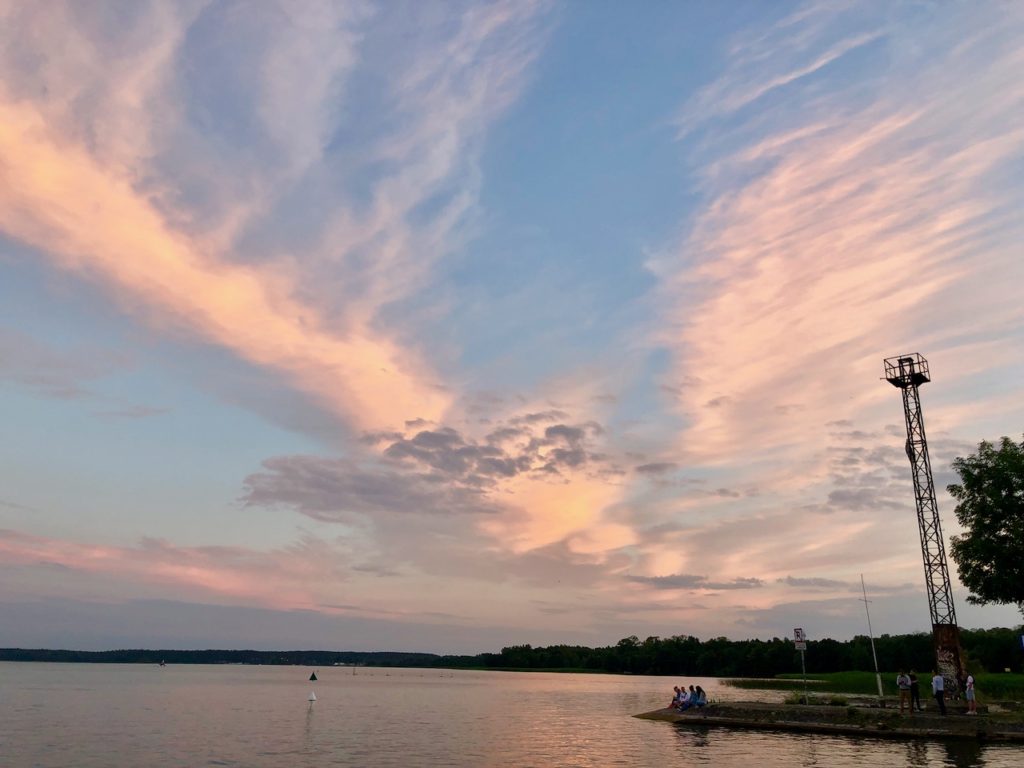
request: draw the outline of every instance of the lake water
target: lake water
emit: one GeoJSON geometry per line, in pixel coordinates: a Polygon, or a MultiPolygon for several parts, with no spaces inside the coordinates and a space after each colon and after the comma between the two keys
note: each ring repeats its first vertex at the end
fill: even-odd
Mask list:
{"type": "MultiPolygon", "coordinates": [[[[665,705],[678,678],[562,674],[383,669],[320,668],[317,683],[307,682],[311,669],[299,667],[89,665],[0,662],[0,767],[91,768],[102,766],[243,766],[247,768],[326,766],[504,766],[678,766],[824,768],[924,766],[1019,768],[1024,762],[1023,747],[918,741],[905,742],[678,726],[630,717],[665,705]],[[319,699],[311,706],[306,699],[312,689],[319,699]]],[[[686,679],[686,683],[701,684],[714,699],[779,700],[780,693],[730,689],[713,680],[686,679]]]]}

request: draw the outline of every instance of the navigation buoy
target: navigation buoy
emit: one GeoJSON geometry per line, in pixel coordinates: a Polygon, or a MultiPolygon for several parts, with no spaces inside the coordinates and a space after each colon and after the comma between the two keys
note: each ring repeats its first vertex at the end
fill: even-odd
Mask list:
{"type": "Polygon", "coordinates": [[[309,681],[317,681],[317,677],[315,671],[309,676],[309,681]]]}
{"type": "Polygon", "coordinates": [[[315,692],[311,691],[309,695],[307,700],[311,703],[316,701],[317,699],[315,692]]]}

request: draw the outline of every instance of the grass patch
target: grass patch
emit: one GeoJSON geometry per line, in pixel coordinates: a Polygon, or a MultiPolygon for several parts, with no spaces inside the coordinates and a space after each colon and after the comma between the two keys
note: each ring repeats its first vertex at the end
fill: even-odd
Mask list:
{"type": "MultiPolygon", "coordinates": [[[[877,684],[875,672],[846,671],[833,673],[817,674],[813,676],[816,681],[816,686],[821,690],[840,693],[872,695],[877,695],[877,684]]],[[[898,695],[898,690],[895,683],[896,673],[889,675],[882,673],[883,690],[886,695],[898,695]]],[[[802,683],[802,676],[798,673],[781,675],[777,677],[791,683],[802,683]]],[[[922,683],[922,693],[925,687],[922,683]]]]}
{"type": "Polygon", "coordinates": [[[793,691],[787,695],[784,701],[785,704],[792,705],[807,704],[811,705],[845,707],[849,706],[849,700],[844,696],[837,694],[829,694],[821,695],[809,694],[805,697],[803,691],[793,691]]]}
{"type": "MultiPolygon", "coordinates": [[[[812,688],[816,693],[827,692],[868,695],[877,695],[877,684],[874,672],[847,671],[843,672],[816,674],[807,676],[808,689],[812,688]]],[[[979,701],[990,700],[1024,700],[1024,674],[1014,673],[981,673],[976,676],[976,687],[979,701]]],[[[803,679],[800,673],[780,675],[771,679],[731,679],[721,680],[725,684],[736,688],[771,690],[802,691],[803,679]]],[[[898,697],[898,690],[895,683],[897,672],[882,673],[883,691],[886,696],[898,697]]],[[[930,675],[926,673],[919,675],[922,699],[930,698],[930,675]]]]}
{"type": "Polygon", "coordinates": [[[537,667],[478,667],[473,669],[496,672],[533,672],[556,673],[587,674],[608,674],[605,670],[599,669],[564,667],[549,668],[537,667]]]}
{"type": "MultiPolygon", "coordinates": [[[[722,679],[721,683],[729,687],[758,690],[771,690],[802,691],[804,683],[802,679],[791,680],[777,677],[769,679],[731,678],[722,679]]],[[[808,677],[807,682],[808,687],[818,690],[822,688],[825,681],[817,677],[808,677]]]]}
{"type": "Polygon", "coordinates": [[[979,701],[991,699],[1024,700],[1024,674],[1016,673],[982,673],[975,676],[977,693],[979,701]]]}

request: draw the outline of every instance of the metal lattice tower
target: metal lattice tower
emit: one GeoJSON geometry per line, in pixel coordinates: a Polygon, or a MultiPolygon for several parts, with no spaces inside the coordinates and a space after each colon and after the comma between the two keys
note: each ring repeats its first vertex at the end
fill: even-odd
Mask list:
{"type": "Polygon", "coordinates": [[[949,693],[958,694],[960,681],[963,677],[958,629],[947,562],[926,438],[918,386],[930,381],[928,362],[922,355],[914,354],[884,359],[885,379],[902,391],[905,420],[907,433],[906,452],[911,465],[927,591],[939,670],[946,679],[949,693]]]}

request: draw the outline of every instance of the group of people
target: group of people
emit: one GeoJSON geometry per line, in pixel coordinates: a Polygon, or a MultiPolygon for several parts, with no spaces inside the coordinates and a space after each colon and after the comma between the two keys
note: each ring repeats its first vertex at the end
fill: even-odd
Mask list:
{"type": "Polygon", "coordinates": [[[905,710],[905,708],[908,703],[911,711],[923,711],[920,699],[920,688],[918,679],[914,670],[910,671],[909,676],[902,669],[896,679],[897,687],[899,691],[900,709],[901,715],[905,710]]]}
{"type": "Polygon", "coordinates": [[[691,684],[687,690],[687,686],[673,686],[674,694],[669,707],[681,711],[685,711],[692,707],[704,707],[707,703],[707,695],[700,685],[695,686],[691,684]]]}
{"type": "MultiPolygon", "coordinates": [[[[909,702],[911,711],[923,711],[920,699],[918,678],[912,669],[907,675],[901,670],[896,681],[900,698],[900,713],[904,713],[905,707],[909,702]]],[[[931,681],[933,697],[941,715],[946,716],[945,695],[945,684],[943,676],[935,670],[931,681]]],[[[975,682],[973,676],[968,673],[965,683],[965,696],[968,706],[967,715],[977,715],[975,689],[975,682]]]]}

